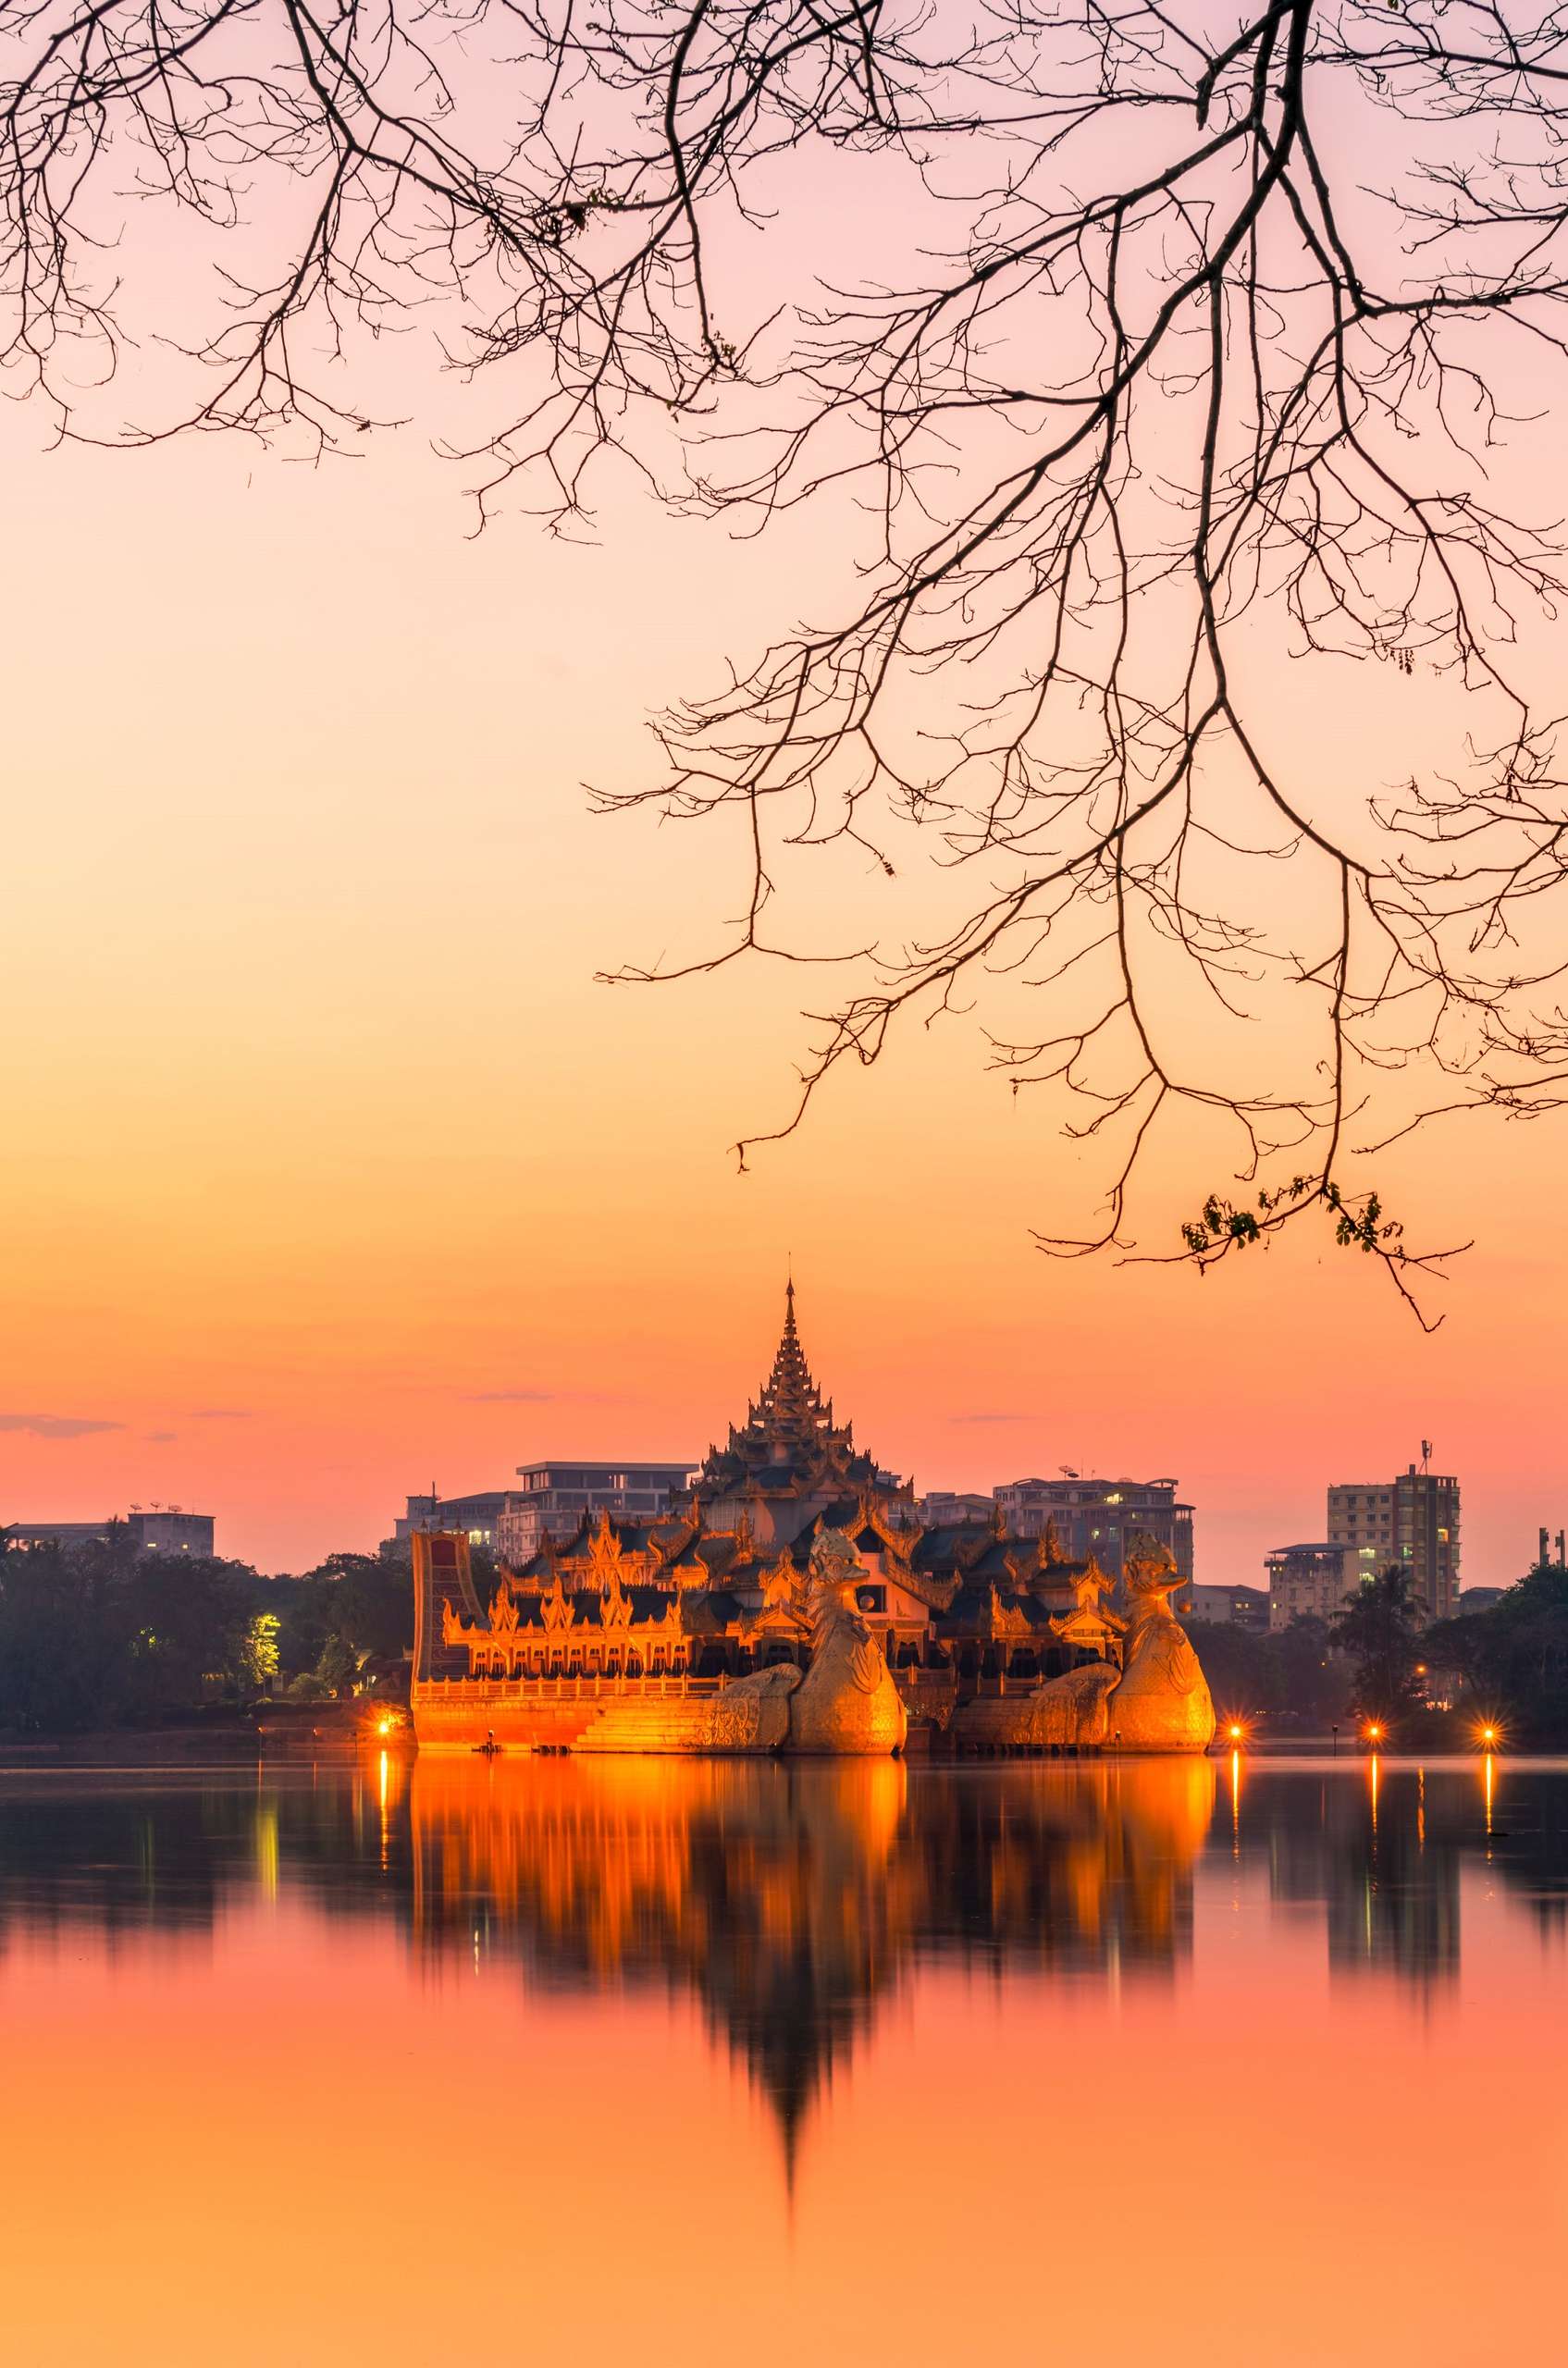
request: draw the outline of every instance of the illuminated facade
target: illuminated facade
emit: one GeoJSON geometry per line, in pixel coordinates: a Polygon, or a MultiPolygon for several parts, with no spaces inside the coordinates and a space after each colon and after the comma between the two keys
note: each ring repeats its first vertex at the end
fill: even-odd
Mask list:
{"type": "Polygon", "coordinates": [[[784,1664],[808,1671],[812,1662],[815,1566],[825,1539],[846,1544],[855,1572],[846,1606],[895,1676],[915,1730],[945,1730],[955,1709],[986,1687],[1056,1680],[1089,1664],[1119,1667],[1126,1623],[1106,1603],[1112,1582],[1093,1556],[1069,1559],[1051,1524],[1031,1538],[1009,1534],[1001,1516],[926,1525],[909,1487],[862,1449],[814,1383],[799,1338],[791,1286],[782,1336],[767,1382],[723,1445],[711,1447],[688,1494],[663,1518],[619,1521],[602,1510],[505,1571],[488,1606],[478,1602],[469,1572],[466,1536],[428,1536],[416,1541],[417,1606],[414,1707],[422,1746],[602,1747],[589,1733],[648,1733],[647,1748],[711,1748],[703,1697],[784,1664]]]}

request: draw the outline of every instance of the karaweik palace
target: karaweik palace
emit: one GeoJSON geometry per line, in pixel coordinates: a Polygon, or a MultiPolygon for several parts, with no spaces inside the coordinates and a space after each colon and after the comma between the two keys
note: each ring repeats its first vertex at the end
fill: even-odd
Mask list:
{"type": "Polygon", "coordinates": [[[1109,1604],[1113,1584],[1093,1560],[1068,1560],[1052,1527],[1037,1538],[1009,1535],[1002,1516],[926,1527],[916,1511],[912,1484],[895,1479],[863,1450],[816,1385],[800,1342],[791,1283],[781,1338],[766,1384],[723,1447],[711,1447],[692,1487],[662,1518],[632,1522],[599,1512],[502,1575],[488,1608],[475,1598],[462,1537],[431,1537],[417,1604],[414,1701],[422,1740],[482,1733],[522,1743],[545,1741],[539,1709],[554,1699],[547,1729],[567,1742],[585,1720],[567,1715],[567,1697],[581,1701],[584,1680],[613,1681],[622,1697],[678,1677],[689,1687],[715,1685],[786,1661],[808,1665],[812,1634],[808,1576],[814,1543],[830,1532],[850,1540],[858,1568],[854,1608],[874,1634],[916,1724],[1006,1680],[1047,1681],[1090,1663],[1119,1664],[1128,1623],[1109,1604]]]}

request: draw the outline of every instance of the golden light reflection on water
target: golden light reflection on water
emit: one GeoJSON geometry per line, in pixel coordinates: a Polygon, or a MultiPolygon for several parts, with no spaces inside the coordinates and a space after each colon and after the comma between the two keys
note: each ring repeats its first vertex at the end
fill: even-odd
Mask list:
{"type": "Polygon", "coordinates": [[[1232,1856],[1240,1859],[1241,1766],[1241,1753],[1239,1749],[1232,1749],[1230,1756],[1230,1785],[1232,1847],[1232,1856]]]}
{"type": "Polygon", "coordinates": [[[0,1780],[0,2016],[9,2041],[0,2220],[10,2353],[29,2368],[361,2359],[407,2368],[477,2357],[675,2364],[859,2359],[929,2363],[1010,2350],[1197,2368],[1231,2346],[1283,2364],[1458,2361],[1479,2337],[1544,2358],[1567,2083],[1561,2066],[1568,1771],[1257,1761],[938,1770],[661,1762],[414,1763],[376,1751],[356,1770],[179,1781],[0,1780]],[[1451,2277],[1456,2100],[1486,2089],[1495,2172],[1467,2208],[1465,2240],[1512,2267],[1472,2303],[1451,2277]],[[1381,2133],[1377,2241],[1349,2163],[1365,2125],[1381,2133]],[[1248,2129],[1246,2179],[1233,2177],[1237,2127],[1248,2129]],[[1043,2278],[1031,2230],[1053,2229],[1043,2278]]]}

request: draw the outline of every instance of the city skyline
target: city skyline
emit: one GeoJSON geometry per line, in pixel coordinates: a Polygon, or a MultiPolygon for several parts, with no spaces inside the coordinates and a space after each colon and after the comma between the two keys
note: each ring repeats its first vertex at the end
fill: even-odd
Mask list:
{"type": "MultiPolygon", "coordinates": [[[[1299,1536],[1325,1535],[1327,1525],[1320,1514],[1327,1496],[1344,1484],[1329,1472],[1286,1478],[1278,1498],[1236,1504],[1233,1474],[1209,1467],[1218,1487],[1214,1499],[1202,1498],[1182,1475],[1173,1483],[1182,1496],[1195,1500],[1195,1576],[1200,1584],[1257,1585],[1289,1521],[1278,1510],[1282,1505],[1316,1506],[1320,1518],[1300,1524],[1299,1536]],[[1245,1556],[1252,1536],[1265,1542],[1250,1563],[1245,1556]]],[[[38,1483],[54,1490],[48,1500],[11,1506],[0,1500],[0,1529],[71,1522],[101,1523],[105,1515],[97,1498],[79,1510],[82,1464],[96,1459],[80,1451],[93,1449],[117,1470],[136,1451],[126,1424],[66,1418],[0,1418],[0,1486],[13,1486],[19,1439],[77,1451],[68,1457],[38,1456],[35,1467],[43,1474],[53,1462],[56,1478],[38,1483]],[[61,1491],[77,1491],[68,1505],[61,1491]]],[[[437,1495],[445,1501],[508,1493],[531,1472],[574,1462],[672,1466],[686,1459],[630,1452],[624,1433],[653,1412],[635,1393],[562,1393],[559,1402],[585,1409],[574,1420],[590,1430],[599,1424],[611,1439],[601,1454],[567,1458],[541,1451],[518,1453],[507,1473],[481,1472],[467,1486],[447,1488],[432,1474],[437,1495]]],[[[1154,1446],[1141,1466],[1111,1451],[1099,1468],[1093,1457],[1052,1464],[1043,1455],[1028,1462],[1022,1439],[1019,1457],[1005,1475],[995,1470],[996,1449],[980,1449],[965,1438],[953,1448],[972,1492],[989,1497],[1040,1480],[1050,1490],[1072,1482],[1149,1481],[1156,1470],[1165,1474],[1175,1458],[1160,1458],[1154,1446]]],[[[1531,1542],[1541,1523],[1533,1506],[1475,1505],[1479,1491],[1462,1471],[1466,1496],[1465,1527],[1467,1542],[1478,1532],[1490,1557],[1484,1570],[1467,1560],[1464,1576],[1471,1586],[1505,1584],[1529,1565],[1531,1542]],[[1515,1534],[1517,1569],[1509,1559],[1515,1534]]],[[[526,1389],[457,1393],[472,1429],[494,1435],[497,1428],[518,1421],[520,1407],[557,1402],[552,1392],[526,1389]]],[[[364,1511],[352,1535],[324,1528],[315,1533],[320,1553],[344,1548],[367,1548],[407,1529],[414,1507],[426,1499],[403,1490],[406,1511],[401,1516],[383,1508],[364,1511]]],[[[241,1432],[248,1453],[259,1409],[203,1408],[182,1419],[215,1437],[241,1432]]],[[[1022,1420],[988,1411],[949,1418],[949,1430],[1013,1438],[1027,1427],[1022,1420]]],[[[922,1474],[895,1453],[888,1464],[921,1494],[951,1487],[961,1493],[965,1483],[922,1474]]],[[[264,1554],[249,1553],[242,1523],[221,1510],[227,1552],[267,1567],[264,1554]]],[[[713,1370],[747,1371],[746,1350],[729,1358],[716,1346],[713,1370]]],[[[278,1536],[290,1535],[290,1509],[274,1502],[278,1536]]],[[[1366,1458],[1353,1440],[1340,1462],[1352,1464],[1366,1458]]],[[[812,1338],[829,1330],[817,1318],[832,1311],[812,1309],[812,1338]]],[[[693,1403],[706,1395],[695,1375],[688,1385],[693,1403]]],[[[1133,1429],[1146,1439],[1151,1426],[1146,1418],[1133,1429]]],[[[693,1438],[707,1418],[698,1417],[686,1430],[693,1438]]],[[[273,1567],[303,1567],[309,1556],[273,1567]]],[[[318,1518],[328,1524],[334,1516],[328,1504],[318,1518]]],[[[868,1383],[874,1393],[879,1377],[872,1367],[868,1383]]],[[[851,1354],[845,1361],[854,1372],[861,1363],[851,1354]]],[[[1393,1436],[1386,1423],[1380,1436],[1393,1436]]]]}

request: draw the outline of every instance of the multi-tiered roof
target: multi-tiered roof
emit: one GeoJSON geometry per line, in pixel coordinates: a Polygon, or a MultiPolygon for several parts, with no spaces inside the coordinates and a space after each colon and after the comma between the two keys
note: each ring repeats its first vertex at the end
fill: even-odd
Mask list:
{"type": "Polygon", "coordinates": [[[696,1488],[703,1502],[743,1496],[851,1497],[889,1485],[870,1456],[855,1449],[852,1424],[835,1424],[832,1401],[824,1400],[808,1364],[796,1327],[793,1280],[787,1284],[784,1326],[772,1370],[759,1398],[749,1404],[745,1424],[731,1427],[726,1448],[710,1447],[696,1488]]]}

